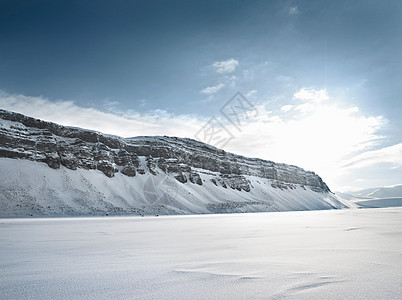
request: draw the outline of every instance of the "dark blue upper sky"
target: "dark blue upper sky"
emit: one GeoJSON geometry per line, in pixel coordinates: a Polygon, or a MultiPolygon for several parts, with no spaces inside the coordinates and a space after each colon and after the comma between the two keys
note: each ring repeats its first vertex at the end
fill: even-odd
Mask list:
{"type": "Polygon", "coordinates": [[[0,30],[1,44],[0,67],[0,88],[11,93],[21,93],[32,96],[42,95],[51,99],[71,99],[84,106],[97,106],[106,100],[119,102],[119,109],[162,109],[179,113],[195,112],[209,114],[217,109],[236,91],[258,90],[259,101],[263,101],[293,94],[298,87],[326,88],[334,95],[341,96],[368,110],[385,110],[391,117],[400,115],[402,34],[402,1],[396,1],[15,1],[0,1],[0,30]],[[235,87],[223,89],[208,106],[196,104],[206,98],[200,91],[207,86],[212,86],[223,80],[209,68],[213,62],[233,58],[239,61],[239,66],[234,74],[237,78],[235,87]],[[297,7],[294,15],[288,12],[293,7],[297,7]]]}

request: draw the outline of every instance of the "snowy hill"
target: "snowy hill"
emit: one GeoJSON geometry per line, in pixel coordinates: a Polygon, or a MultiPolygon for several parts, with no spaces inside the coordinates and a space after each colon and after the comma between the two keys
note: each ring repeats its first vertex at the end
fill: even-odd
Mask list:
{"type": "Polygon", "coordinates": [[[345,193],[339,192],[334,193],[340,197],[344,199],[349,200],[359,206],[364,207],[402,207],[402,185],[401,184],[385,187],[369,188],[358,191],[345,193]]]}
{"type": "Polygon", "coordinates": [[[353,193],[355,196],[360,197],[381,198],[398,197],[402,197],[402,184],[398,185],[390,186],[386,187],[372,188],[363,190],[353,193]]]}
{"type": "Polygon", "coordinates": [[[195,140],[171,137],[138,137],[126,139],[93,131],[68,127],[35,119],[16,113],[0,110],[0,216],[54,215],[157,214],[220,213],[345,208],[347,204],[333,194],[317,174],[294,166],[232,154],[195,140]]]}

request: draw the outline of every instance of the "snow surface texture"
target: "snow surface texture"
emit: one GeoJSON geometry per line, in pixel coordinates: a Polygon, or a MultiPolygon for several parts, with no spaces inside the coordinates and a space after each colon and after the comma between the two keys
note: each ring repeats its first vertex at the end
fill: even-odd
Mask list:
{"type": "Polygon", "coordinates": [[[149,173],[130,177],[117,172],[113,178],[109,178],[97,170],[87,170],[83,169],[71,170],[62,166],[58,169],[53,169],[42,163],[26,160],[0,158],[0,216],[6,217],[25,216],[68,216],[79,215],[166,214],[190,214],[252,212],[268,211],[313,210],[340,208],[346,207],[342,200],[331,193],[316,192],[309,188],[295,184],[293,189],[272,188],[273,180],[252,176],[246,177],[253,187],[250,192],[217,186],[210,180],[214,175],[206,173],[200,173],[203,182],[202,186],[190,182],[180,183],[172,175],[168,176],[160,171],[156,176],[149,173]]]}
{"type": "Polygon", "coordinates": [[[402,299],[402,208],[387,208],[382,209],[337,210],[243,214],[146,217],[61,218],[51,219],[0,219],[2,246],[0,253],[0,299],[402,299]]]}

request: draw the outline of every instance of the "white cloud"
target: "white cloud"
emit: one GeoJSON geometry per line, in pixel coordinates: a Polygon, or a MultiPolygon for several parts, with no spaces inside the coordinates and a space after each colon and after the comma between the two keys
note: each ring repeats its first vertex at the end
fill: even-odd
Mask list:
{"type": "Polygon", "coordinates": [[[322,102],[329,99],[329,97],[326,89],[323,89],[319,90],[302,88],[302,89],[295,93],[294,94],[293,96],[295,99],[299,99],[304,101],[317,102],[317,103],[322,102]]]}
{"type": "Polygon", "coordinates": [[[312,111],[313,111],[317,108],[316,107],[314,104],[310,103],[305,103],[295,106],[295,110],[297,110],[302,113],[306,113],[312,111]]]}
{"type": "Polygon", "coordinates": [[[226,85],[222,83],[220,83],[214,86],[208,87],[207,87],[202,90],[201,89],[201,93],[209,95],[216,93],[220,90],[226,85]]]}
{"type": "Polygon", "coordinates": [[[281,111],[286,112],[287,112],[293,109],[294,106],[292,105],[285,105],[281,107],[281,111]]]}
{"type": "MultiPolygon", "coordinates": [[[[241,133],[228,145],[226,150],[249,156],[273,160],[273,161],[293,164],[317,172],[331,187],[335,188],[347,184],[343,178],[348,170],[342,167],[346,158],[351,157],[356,153],[370,151],[373,147],[378,145],[382,137],[378,134],[378,130],[386,123],[382,116],[368,116],[361,113],[357,107],[342,107],[331,101],[319,102],[311,101],[298,106],[284,105],[279,112],[264,115],[259,107],[259,113],[265,117],[250,122],[241,128],[241,133]]],[[[390,160],[398,159],[394,155],[390,160]]]]}
{"type": "Polygon", "coordinates": [[[353,114],[351,113],[355,113],[359,111],[359,108],[355,106],[353,107],[352,107],[348,109],[348,113],[353,114]]]}
{"type": "Polygon", "coordinates": [[[115,101],[108,99],[107,99],[103,101],[104,103],[103,105],[106,109],[111,110],[112,110],[119,105],[121,104],[117,101],[115,101]]]}
{"type": "Polygon", "coordinates": [[[238,78],[234,75],[226,75],[222,77],[221,80],[225,82],[225,86],[227,86],[231,88],[234,88],[236,85],[236,81],[238,81],[238,78]]]}
{"type": "Polygon", "coordinates": [[[185,137],[190,137],[202,126],[205,121],[194,116],[186,115],[173,115],[161,110],[157,110],[142,114],[135,111],[127,111],[118,113],[116,110],[104,112],[93,108],[86,108],[78,106],[72,101],[51,101],[42,97],[32,97],[21,95],[13,95],[0,91],[0,108],[20,113],[37,118],[67,126],[71,126],[94,130],[109,134],[125,137],[148,135],[167,135],[185,137]]]}
{"type": "Polygon", "coordinates": [[[394,165],[394,169],[396,167],[402,166],[402,143],[400,143],[392,146],[386,147],[376,150],[368,151],[358,155],[347,161],[344,165],[345,168],[360,168],[382,163],[389,163],[394,165]]]}
{"type": "Polygon", "coordinates": [[[295,15],[299,13],[298,7],[296,6],[292,7],[289,9],[289,14],[294,15],[295,15]]]}
{"type": "Polygon", "coordinates": [[[221,74],[230,73],[234,72],[239,64],[238,60],[232,58],[224,61],[218,61],[213,63],[213,66],[216,72],[221,74]]]}
{"type": "Polygon", "coordinates": [[[146,99],[143,99],[139,100],[139,106],[142,107],[146,106],[147,104],[147,100],[146,99]]]}
{"type": "Polygon", "coordinates": [[[245,95],[247,97],[251,97],[258,93],[258,91],[256,90],[252,90],[248,91],[245,95]]]}
{"type": "Polygon", "coordinates": [[[307,114],[269,114],[263,119],[250,122],[241,128],[241,136],[228,145],[230,150],[253,156],[261,157],[280,162],[291,163],[317,171],[323,170],[327,167],[331,167],[332,172],[334,166],[342,162],[346,156],[358,151],[365,151],[375,144],[379,137],[376,133],[384,121],[379,117],[369,117],[361,115],[354,116],[348,113],[348,109],[331,105],[329,106],[318,106],[307,114]]]}
{"type": "MultiPolygon", "coordinates": [[[[383,125],[385,121],[381,116],[368,116],[359,111],[357,107],[339,107],[332,101],[317,102],[313,100],[304,104],[309,104],[309,109],[301,110],[289,104],[282,106],[281,110],[275,112],[267,111],[265,105],[258,106],[258,116],[245,121],[239,130],[228,123],[224,126],[236,137],[224,149],[238,154],[292,164],[317,172],[331,187],[336,189],[334,182],[338,185],[347,185],[342,180],[344,174],[350,170],[379,162],[392,162],[396,164],[402,161],[402,144],[373,151],[373,146],[378,147],[379,136],[378,131],[383,125]],[[345,157],[351,158],[345,167],[345,157]],[[363,153],[356,156],[355,153],[363,153]]],[[[166,135],[192,138],[205,124],[210,117],[204,119],[196,115],[176,115],[160,110],[144,113],[134,111],[120,112],[106,112],[91,108],[83,108],[70,101],[53,101],[40,97],[29,97],[21,95],[11,95],[0,91],[0,107],[6,109],[64,125],[85,128],[125,137],[144,135],[166,135]]],[[[218,110],[215,116],[220,117],[218,110]]],[[[317,95],[313,92],[313,98],[317,95]]]]}

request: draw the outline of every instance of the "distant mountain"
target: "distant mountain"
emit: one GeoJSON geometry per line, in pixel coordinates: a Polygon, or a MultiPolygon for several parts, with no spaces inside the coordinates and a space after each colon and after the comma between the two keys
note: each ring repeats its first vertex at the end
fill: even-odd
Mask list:
{"type": "Polygon", "coordinates": [[[356,193],[354,193],[358,196],[361,196],[373,198],[400,197],[402,197],[402,184],[400,185],[396,185],[388,187],[384,187],[368,189],[363,190],[356,193]]]}
{"type": "Polygon", "coordinates": [[[0,109],[0,216],[48,215],[165,214],[214,213],[269,211],[345,208],[347,204],[333,194],[318,175],[295,166],[236,155],[191,139],[161,136],[149,137],[122,138],[84,129],[61,126],[0,109]]]}
{"type": "Polygon", "coordinates": [[[358,205],[364,207],[389,207],[402,206],[402,184],[398,185],[383,187],[371,188],[360,190],[361,191],[343,193],[341,192],[335,192],[336,195],[346,200],[352,201],[358,205]]]}
{"type": "Polygon", "coordinates": [[[381,198],[398,197],[402,197],[402,184],[398,184],[400,185],[396,185],[384,187],[369,188],[353,192],[335,192],[337,195],[345,199],[362,198],[381,198]]]}

